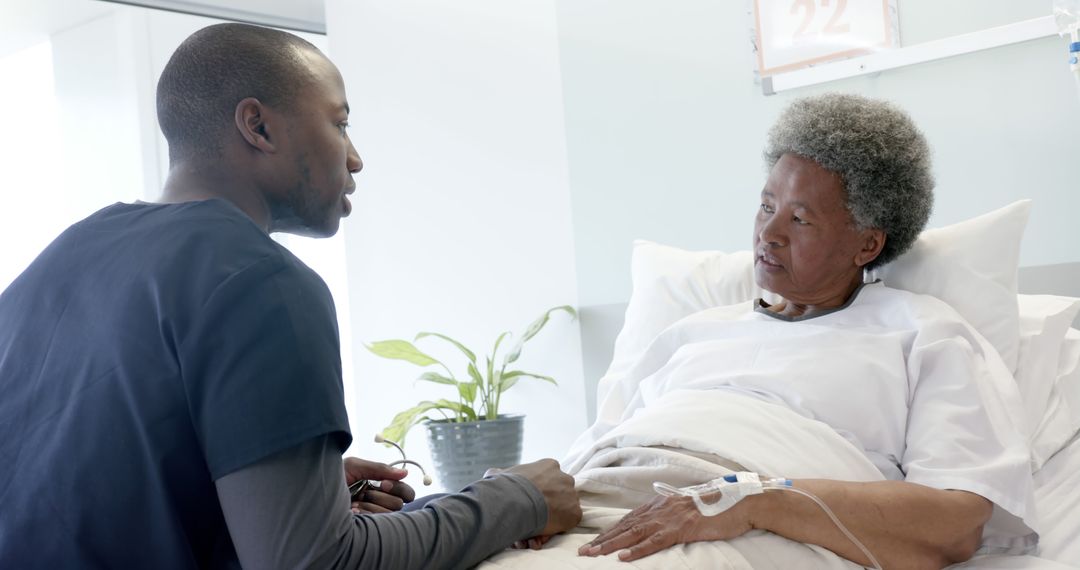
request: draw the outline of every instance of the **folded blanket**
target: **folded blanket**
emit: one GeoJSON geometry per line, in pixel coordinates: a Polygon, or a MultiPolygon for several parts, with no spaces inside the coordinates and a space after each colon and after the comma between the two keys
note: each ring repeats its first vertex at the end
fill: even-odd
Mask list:
{"type": "MultiPolygon", "coordinates": [[[[566,471],[577,478],[582,491],[591,491],[594,483],[609,484],[630,479],[625,485],[637,485],[632,475],[622,473],[627,470],[654,469],[646,462],[662,460],[645,456],[631,459],[618,451],[627,448],[667,447],[691,453],[676,455],[687,459],[673,459],[669,453],[662,456],[674,462],[665,468],[667,476],[678,479],[667,483],[678,485],[689,476],[692,484],[715,478],[722,466],[711,467],[721,458],[761,474],[794,478],[823,478],[858,481],[883,480],[881,473],[866,457],[864,453],[826,424],[800,415],[783,406],[725,390],[683,390],[670,391],[648,407],[638,409],[627,419],[600,437],[575,461],[564,465],[566,471]],[[608,455],[617,453],[622,461],[630,461],[624,466],[617,467],[608,455]],[[690,461],[694,454],[711,454],[715,458],[690,461]]],[[[647,488],[651,496],[651,480],[647,488]]]]}

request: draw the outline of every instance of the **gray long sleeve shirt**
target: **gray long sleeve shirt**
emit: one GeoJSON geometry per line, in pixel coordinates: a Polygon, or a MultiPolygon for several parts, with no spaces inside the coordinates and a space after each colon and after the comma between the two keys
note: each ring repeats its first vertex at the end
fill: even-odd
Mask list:
{"type": "Polygon", "coordinates": [[[244,568],[268,569],[277,568],[363,569],[468,568],[517,540],[537,535],[547,523],[547,506],[542,494],[530,481],[520,475],[500,474],[474,483],[460,493],[440,498],[413,512],[371,515],[352,514],[340,453],[328,436],[322,436],[223,476],[216,481],[217,494],[239,559],[244,568]]]}

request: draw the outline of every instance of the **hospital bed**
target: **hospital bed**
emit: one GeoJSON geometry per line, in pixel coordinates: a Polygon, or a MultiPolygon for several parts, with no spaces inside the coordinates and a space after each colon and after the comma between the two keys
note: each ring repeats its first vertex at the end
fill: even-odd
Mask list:
{"type": "MultiPolygon", "coordinates": [[[[981,558],[968,563],[963,567],[1027,569],[1080,568],[1080,433],[1035,472],[1036,498],[1041,526],[1040,549],[1038,555],[1030,556],[981,558]]],[[[589,424],[595,419],[597,380],[601,378],[611,361],[615,339],[622,327],[627,303],[613,303],[583,307],[579,310],[589,415],[589,424]]],[[[1018,268],[1018,291],[1023,294],[1044,294],[1080,297],[1080,262],[1018,268]]],[[[1073,328],[1080,329],[1080,315],[1072,323],[1073,328]]]]}
{"type": "MultiPolygon", "coordinates": [[[[927,231],[913,250],[931,260],[926,267],[916,266],[909,274],[938,275],[959,264],[957,259],[935,260],[935,240],[948,243],[952,255],[963,254],[965,239],[970,243],[971,273],[953,280],[974,279],[966,284],[966,291],[980,291],[979,279],[997,280],[998,283],[986,283],[986,291],[997,287],[997,301],[978,305],[979,314],[1002,309],[1002,290],[1017,301],[1012,317],[1020,333],[1014,350],[1015,376],[1026,403],[1033,392],[1041,404],[1025,408],[1025,419],[1038,429],[1032,427],[1032,462],[1040,534],[1038,549],[1026,555],[980,555],[959,568],[1080,568],[1080,263],[1017,268],[1020,242],[1031,203],[1019,203],[947,228],[927,231]]],[[[624,347],[630,319],[641,319],[641,281],[652,280],[666,289],[648,299],[645,305],[684,302],[683,314],[713,304],[710,280],[721,274],[714,266],[712,275],[698,267],[679,269],[679,264],[700,264],[712,252],[687,252],[647,242],[635,243],[633,269],[634,292],[629,303],[580,307],[584,371],[590,424],[595,420],[597,384],[624,347]],[[639,264],[642,249],[654,258],[639,264]],[[616,338],[623,339],[622,349],[616,349],[616,338]]],[[[543,554],[510,551],[496,556],[480,567],[489,569],[542,567],[607,568],[604,564],[576,557],[574,545],[586,541],[571,534],[551,542],[561,552],[543,554]]],[[[613,567],[660,568],[672,567],[760,568],[737,554],[720,562],[700,555],[703,550],[696,545],[651,561],[652,556],[627,566],[610,565],[613,567]]],[[[830,554],[761,567],[856,567],[830,554]]],[[[969,317],[946,294],[900,287],[946,300],[970,321],[981,317],[994,327],[1000,324],[997,316],[984,314],[969,317]]],[[[710,551],[718,558],[724,558],[722,547],[710,551]]],[[[772,548],[766,540],[760,551],[772,548]]],[[[655,337],[655,329],[641,336],[655,337]]]]}

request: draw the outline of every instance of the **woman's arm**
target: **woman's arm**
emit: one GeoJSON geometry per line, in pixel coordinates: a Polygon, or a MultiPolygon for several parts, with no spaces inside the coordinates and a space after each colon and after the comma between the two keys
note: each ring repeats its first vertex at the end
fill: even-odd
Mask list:
{"type": "MultiPolygon", "coordinates": [[[[844,524],[874,555],[884,568],[940,568],[969,559],[979,547],[983,526],[992,514],[992,503],[981,496],[964,491],[936,489],[918,484],[899,481],[853,482],[808,479],[796,481],[794,486],[816,496],[829,506],[844,524]]],[[[870,562],[813,501],[796,493],[771,491],[751,497],[757,503],[750,511],[751,525],[800,542],[820,545],[850,560],[868,566],[870,562]]]]}
{"type": "MultiPolygon", "coordinates": [[[[982,528],[992,514],[992,503],[984,498],[964,491],[940,490],[912,483],[887,481],[865,483],[807,479],[795,481],[794,486],[819,497],[874,555],[884,568],[939,568],[969,559],[980,544],[982,528]]],[[[819,506],[805,496],[783,491],[769,491],[743,499],[727,511],[712,517],[702,516],[688,497],[659,497],[631,512],[614,527],[580,549],[580,555],[599,555],[626,549],[618,556],[623,560],[637,559],[678,543],[730,539],[756,528],[770,531],[796,541],[819,545],[859,564],[870,565],[870,561],[836,526],[819,506]]]]}

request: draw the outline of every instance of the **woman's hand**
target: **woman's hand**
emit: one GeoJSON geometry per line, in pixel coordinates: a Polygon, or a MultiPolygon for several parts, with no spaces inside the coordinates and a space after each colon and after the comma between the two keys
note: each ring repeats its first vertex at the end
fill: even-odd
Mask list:
{"type": "Polygon", "coordinates": [[[618,556],[623,562],[638,559],[677,544],[701,541],[728,540],[739,536],[754,528],[748,516],[752,496],[739,502],[730,509],[712,517],[702,515],[689,497],[658,497],[631,511],[613,527],[579,549],[578,554],[585,556],[605,555],[620,550],[618,556]]]}
{"type": "Polygon", "coordinates": [[[352,497],[351,508],[355,514],[369,513],[387,513],[401,510],[404,504],[412,501],[415,497],[415,491],[407,484],[399,480],[407,476],[407,471],[382,464],[351,457],[344,460],[346,486],[362,479],[379,481],[379,486],[369,488],[352,497]]]}

